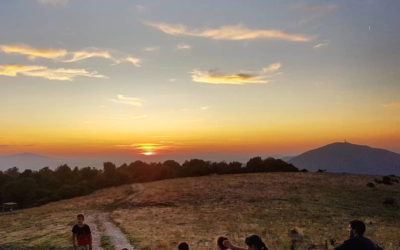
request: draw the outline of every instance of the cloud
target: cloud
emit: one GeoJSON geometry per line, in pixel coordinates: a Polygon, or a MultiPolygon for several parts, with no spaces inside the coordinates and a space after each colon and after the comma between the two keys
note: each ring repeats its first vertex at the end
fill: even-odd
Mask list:
{"type": "Polygon", "coordinates": [[[29,46],[25,45],[1,45],[0,48],[4,53],[9,54],[19,54],[28,56],[29,60],[33,60],[38,57],[50,59],[55,59],[66,56],[67,55],[67,51],[62,49],[41,49],[33,48],[29,46]]]}
{"type": "Polygon", "coordinates": [[[214,84],[233,84],[238,85],[248,83],[267,83],[267,82],[262,76],[254,74],[247,74],[243,73],[235,74],[222,74],[215,70],[210,70],[206,72],[202,71],[195,70],[191,72],[192,79],[194,82],[198,82],[214,84]]]}
{"type": "Polygon", "coordinates": [[[64,68],[50,69],[44,66],[39,66],[31,65],[27,66],[23,65],[14,65],[10,64],[8,65],[0,65],[0,75],[15,77],[19,75],[44,78],[50,80],[71,81],[78,77],[101,78],[107,78],[106,76],[98,74],[96,71],[90,72],[84,69],[66,69],[64,68]]]}
{"type": "Polygon", "coordinates": [[[199,108],[204,111],[207,110],[208,110],[212,107],[210,106],[203,106],[199,108]]]}
{"type": "Polygon", "coordinates": [[[318,49],[327,45],[326,43],[319,43],[313,46],[314,49],[318,49]]]}
{"type": "Polygon", "coordinates": [[[144,51],[149,52],[155,52],[160,50],[160,47],[158,46],[153,46],[151,47],[146,47],[145,46],[144,51]]]}
{"type": "Polygon", "coordinates": [[[85,60],[91,58],[101,58],[113,61],[116,65],[122,62],[128,62],[132,63],[135,67],[140,67],[140,59],[132,56],[125,57],[120,55],[122,54],[114,51],[113,55],[109,50],[103,50],[95,48],[91,48],[86,50],[74,51],[70,52],[66,50],[62,49],[44,49],[34,48],[27,45],[0,45],[0,50],[8,54],[17,54],[26,55],[29,59],[33,60],[38,57],[43,58],[50,59],[58,62],[71,63],[80,61],[85,60]]]}
{"type": "Polygon", "coordinates": [[[252,83],[268,83],[267,78],[269,74],[278,71],[282,67],[282,63],[274,63],[265,67],[258,71],[254,71],[245,73],[229,74],[225,74],[221,73],[216,70],[203,71],[197,70],[193,70],[191,73],[192,80],[195,82],[209,83],[214,84],[236,84],[236,85],[252,83]]]}
{"type": "Polygon", "coordinates": [[[9,65],[0,65],[0,75],[8,76],[13,77],[17,76],[19,74],[24,74],[25,72],[41,70],[45,69],[47,67],[41,66],[33,66],[15,65],[11,64],[9,65]]]}
{"type": "Polygon", "coordinates": [[[266,67],[265,67],[261,70],[265,73],[270,73],[275,72],[281,68],[283,66],[279,63],[273,63],[275,64],[271,64],[266,67]]]}
{"type": "Polygon", "coordinates": [[[95,57],[109,59],[114,60],[109,51],[77,51],[69,53],[71,58],[69,59],[63,60],[63,62],[75,62],[95,57]]]}
{"type": "Polygon", "coordinates": [[[178,44],[176,48],[179,50],[190,50],[191,48],[191,46],[187,44],[178,44]]]}
{"type": "Polygon", "coordinates": [[[68,0],[37,0],[37,2],[41,4],[52,5],[65,5],[70,1],[68,0]]]}
{"type": "Polygon", "coordinates": [[[140,64],[141,60],[138,58],[132,57],[129,57],[125,58],[125,61],[129,62],[135,66],[136,67],[141,67],[141,62],[140,64]]]}
{"type": "Polygon", "coordinates": [[[116,99],[108,99],[111,101],[117,103],[130,105],[138,107],[142,106],[143,102],[141,99],[132,97],[125,97],[124,95],[120,94],[118,94],[116,99]]]}
{"type": "Polygon", "coordinates": [[[208,38],[216,40],[243,40],[262,39],[266,39],[283,40],[297,42],[307,42],[311,40],[310,38],[302,35],[293,34],[289,34],[279,30],[255,30],[249,29],[243,25],[229,26],[222,26],[218,28],[212,29],[205,29],[201,30],[197,29],[193,29],[191,30],[187,29],[185,25],[179,24],[176,25],[164,23],[153,23],[149,22],[144,24],[146,24],[163,32],[170,35],[182,35],[208,38]]]}

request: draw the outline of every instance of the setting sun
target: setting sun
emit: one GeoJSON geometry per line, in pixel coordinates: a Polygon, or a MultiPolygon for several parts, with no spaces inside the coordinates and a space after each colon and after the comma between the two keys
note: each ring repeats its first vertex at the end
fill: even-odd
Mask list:
{"type": "Polygon", "coordinates": [[[154,155],[154,152],[143,152],[142,154],[146,156],[149,156],[154,155]]]}

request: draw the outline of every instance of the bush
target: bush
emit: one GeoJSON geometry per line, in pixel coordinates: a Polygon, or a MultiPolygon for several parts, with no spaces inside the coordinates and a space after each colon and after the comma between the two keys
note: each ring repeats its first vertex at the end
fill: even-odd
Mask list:
{"type": "Polygon", "coordinates": [[[393,207],[398,207],[398,205],[395,199],[393,198],[387,198],[383,201],[383,205],[393,207]]]}
{"type": "Polygon", "coordinates": [[[376,187],[375,186],[375,184],[370,182],[370,183],[367,184],[367,187],[372,188],[376,187]]]}
{"type": "Polygon", "coordinates": [[[392,184],[392,179],[388,176],[384,176],[382,179],[382,183],[388,185],[392,185],[393,183],[392,184]]]}

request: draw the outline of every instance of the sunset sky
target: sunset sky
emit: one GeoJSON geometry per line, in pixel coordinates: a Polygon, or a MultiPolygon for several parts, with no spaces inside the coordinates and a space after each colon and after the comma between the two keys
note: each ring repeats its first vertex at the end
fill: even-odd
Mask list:
{"type": "Polygon", "coordinates": [[[68,156],[89,156],[190,155],[205,154],[292,155],[333,142],[346,140],[353,143],[385,148],[400,153],[400,0],[340,0],[336,1],[232,0],[179,1],[175,0],[13,0],[0,2],[0,155],[29,152],[47,155],[68,156]]]}

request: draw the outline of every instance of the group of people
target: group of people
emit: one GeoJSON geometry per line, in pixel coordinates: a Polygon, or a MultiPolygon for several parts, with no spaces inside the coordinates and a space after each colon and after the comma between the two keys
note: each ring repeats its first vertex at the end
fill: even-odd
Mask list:
{"type": "MultiPolygon", "coordinates": [[[[348,224],[349,239],[339,246],[334,249],[337,250],[384,250],[380,247],[372,241],[364,236],[366,229],[365,224],[359,220],[353,220],[348,224]]],[[[72,241],[74,250],[92,250],[92,237],[90,227],[84,223],[84,214],[77,214],[77,224],[72,227],[72,241]]],[[[218,237],[216,244],[219,250],[225,250],[223,249],[232,250],[268,250],[267,246],[258,235],[251,235],[245,239],[246,248],[244,248],[232,245],[228,238],[224,237],[218,237]]],[[[178,250],[189,250],[189,243],[183,242],[178,245],[178,250]]]]}
{"type": "MultiPolygon", "coordinates": [[[[260,237],[256,235],[253,235],[246,238],[245,243],[247,246],[247,248],[243,248],[232,245],[228,238],[224,237],[218,237],[217,241],[217,245],[218,249],[237,250],[268,250],[268,249],[264,242],[263,243],[260,237]]],[[[189,245],[185,242],[179,243],[178,250],[190,250],[189,245]]]]}

